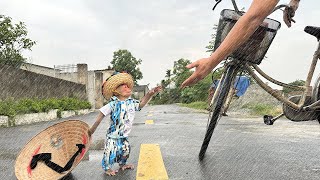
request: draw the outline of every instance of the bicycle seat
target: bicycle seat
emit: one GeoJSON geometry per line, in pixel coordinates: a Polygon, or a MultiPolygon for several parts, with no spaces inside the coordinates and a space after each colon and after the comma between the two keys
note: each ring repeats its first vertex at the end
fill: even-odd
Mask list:
{"type": "Polygon", "coordinates": [[[320,27],[308,26],[306,26],[304,30],[305,32],[316,37],[319,41],[320,38],[320,27]]]}

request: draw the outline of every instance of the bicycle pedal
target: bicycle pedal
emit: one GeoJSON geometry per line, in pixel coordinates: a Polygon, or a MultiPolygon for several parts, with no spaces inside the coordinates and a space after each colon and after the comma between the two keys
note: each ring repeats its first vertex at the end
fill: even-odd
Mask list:
{"type": "Polygon", "coordinates": [[[264,122],[266,125],[273,125],[274,121],[273,120],[273,116],[267,115],[265,115],[263,116],[264,122]]]}

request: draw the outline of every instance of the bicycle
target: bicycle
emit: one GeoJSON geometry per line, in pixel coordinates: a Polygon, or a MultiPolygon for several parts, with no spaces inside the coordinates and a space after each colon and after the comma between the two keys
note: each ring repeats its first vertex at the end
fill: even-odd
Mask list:
{"type": "MultiPolygon", "coordinates": [[[[224,71],[209,106],[209,115],[206,133],[199,154],[199,160],[203,159],[214,130],[221,116],[221,110],[226,102],[231,86],[234,82],[235,77],[239,73],[245,72],[253,78],[259,86],[275,98],[283,103],[283,113],[276,117],[265,115],[263,118],[266,125],[271,125],[278,119],[283,116],[284,116],[293,121],[304,121],[317,119],[320,124],[320,75],[317,79],[313,87],[310,86],[311,82],[317,62],[320,57],[320,27],[315,27],[309,26],[305,27],[304,31],[316,37],[319,43],[312,60],[307,78],[303,86],[290,85],[279,81],[269,76],[261,70],[258,66],[262,61],[274,38],[281,25],[280,22],[270,18],[266,18],[252,36],[234,52],[226,58],[224,65],[224,71]],[[273,89],[261,80],[254,71],[259,73],[263,77],[269,81],[280,86],[302,91],[301,95],[289,97],[290,98],[283,97],[279,91],[273,89]]],[[[222,10],[217,30],[214,50],[217,48],[237,21],[244,12],[239,11],[237,6],[235,0],[231,0],[235,10],[226,9],[222,10]]],[[[288,5],[280,5],[275,8],[273,12],[284,7],[288,5]]]]}

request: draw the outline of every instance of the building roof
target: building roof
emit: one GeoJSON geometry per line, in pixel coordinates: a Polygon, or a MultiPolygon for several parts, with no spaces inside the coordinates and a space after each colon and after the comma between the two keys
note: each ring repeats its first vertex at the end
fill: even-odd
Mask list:
{"type": "Polygon", "coordinates": [[[149,90],[149,89],[148,85],[137,85],[139,86],[134,86],[133,89],[133,91],[144,91],[145,89],[149,90]]]}

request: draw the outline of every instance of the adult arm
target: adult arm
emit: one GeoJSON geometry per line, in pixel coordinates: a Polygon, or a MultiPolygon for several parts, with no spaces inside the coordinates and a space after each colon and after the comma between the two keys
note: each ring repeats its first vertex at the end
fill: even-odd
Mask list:
{"type": "Polygon", "coordinates": [[[196,68],[194,73],[187,79],[182,83],[181,87],[183,88],[191,85],[196,83],[201,80],[209,74],[212,70],[215,67],[224,59],[230,54],[234,51],[252,35],[258,27],[263,21],[272,11],[277,4],[279,0],[253,0],[247,12],[240,18],[228,34],[225,39],[221,44],[216,50],[216,51],[212,53],[210,57],[200,59],[188,65],[187,64],[187,69],[196,68]]]}

